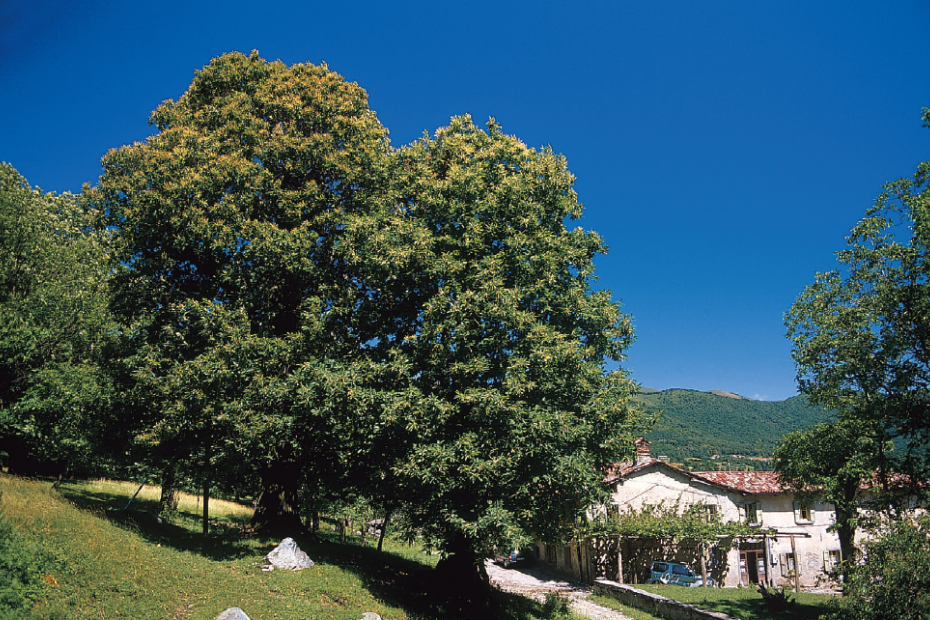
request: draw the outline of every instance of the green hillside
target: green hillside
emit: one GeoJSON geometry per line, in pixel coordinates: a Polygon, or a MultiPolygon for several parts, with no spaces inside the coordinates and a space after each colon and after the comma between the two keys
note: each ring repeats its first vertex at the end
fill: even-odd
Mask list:
{"type": "Polygon", "coordinates": [[[637,398],[650,413],[661,412],[659,420],[646,435],[651,442],[652,456],[667,455],[672,462],[683,463],[693,469],[714,469],[719,467],[769,469],[771,464],[747,459],[734,459],[729,455],[740,455],[744,457],[770,457],[777,440],[786,433],[829,419],[831,415],[822,408],[809,405],[804,395],[781,401],[757,401],[724,392],[704,392],[682,389],[658,391],[643,388],[637,398]],[[712,455],[722,455],[722,459],[710,460],[712,455]]]}

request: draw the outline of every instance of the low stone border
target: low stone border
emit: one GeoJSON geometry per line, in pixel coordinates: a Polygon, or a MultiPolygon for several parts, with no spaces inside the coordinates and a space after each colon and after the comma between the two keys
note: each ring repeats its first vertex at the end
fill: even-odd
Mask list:
{"type": "Polygon", "coordinates": [[[724,613],[708,611],[654,594],[629,586],[606,580],[596,580],[593,589],[595,593],[612,597],[627,605],[669,620],[740,620],[734,617],[724,613]]]}

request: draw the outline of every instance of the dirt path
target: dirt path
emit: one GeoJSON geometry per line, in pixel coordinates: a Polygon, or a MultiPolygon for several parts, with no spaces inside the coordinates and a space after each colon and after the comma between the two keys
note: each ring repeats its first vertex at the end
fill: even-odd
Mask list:
{"type": "Polygon", "coordinates": [[[544,603],[547,593],[556,593],[569,599],[573,611],[594,620],[631,620],[628,616],[614,610],[598,605],[587,600],[591,592],[589,587],[567,581],[544,572],[532,568],[506,569],[488,560],[486,567],[491,583],[500,590],[520,594],[544,603]]]}

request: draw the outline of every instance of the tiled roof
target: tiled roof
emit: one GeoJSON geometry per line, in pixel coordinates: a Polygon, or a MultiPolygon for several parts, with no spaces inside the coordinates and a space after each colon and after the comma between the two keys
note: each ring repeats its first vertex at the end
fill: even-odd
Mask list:
{"type": "Polygon", "coordinates": [[[776,494],[788,490],[778,480],[776,472],[770,471],[710,471],[708,472],[691,472],[692,475],[730,489],[746,493],[757,494],[776,494]]]}
{"type": "Polygon", "coordinates": [[[686,476],[704,481],[727,489],[749,494],[776,494],[789,490],[779,483],[775,472],[767,471],[724,471],[694,472],[682,470],[669,464],[650,457],[637,464],[628,461],[612,464],[608,469],[604,482],[608,484],[612,484],[634,472],[657,464],[664,467],[677,471],[686,476]]]}
{"type": "Polygon", "coordinates": [[[629,461],[625,461],[618,463],[612,463],[608,465],[608,469],[604,481],[606,484],[611,484],[633,472],[653,464],[661,461],[657,459],[649,457],[639,463],[635,464],[629,461]]]}
{"type": "MultiPolygon", "coordinates": [[[[664,467],[679,472],[685,476],[707,482],[734,491],[751,494],[776,494],[793,491],[790,487],[780,484],[776,472],[770,471],[714,471],[696,472],[683,470],[652,457],[647,457],[636,463],[628,461],[610,464],[604,479],[605,484],[613,484],[633,473],[652,466],[664,467]]],[[[912,483],[908,476],[901,474],[886,474],[886,482],[891,489],[907,489],[912,483]]],[[[860,489],[883,486],[877,474],[873,479],[862,482],[860,489]]]]}

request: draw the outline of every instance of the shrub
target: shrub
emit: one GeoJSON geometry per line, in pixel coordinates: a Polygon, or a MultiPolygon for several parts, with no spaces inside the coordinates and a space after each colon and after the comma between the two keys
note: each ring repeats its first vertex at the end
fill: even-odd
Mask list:
{"type": "Polygon", "coordinates": [[[25,540],[18,532],[6,516],[0,513],[0,620],[12,620],[20,617],[20,612],[26,608],[41,586],[43,571],[43,554],[38,546],[25,540]]]}
{"type": "Polygon", "coordinates": [[[868,560],[851,568],[845,592],[846,596],[837,610],[829,616],[830,620],[883,620],[890,617],[899,620],[925,620],[930,617],[930,517],[925,516],[916,521],[906,520],[893,523],[880,537],[865,543],[864,547],[868,560]]]}

